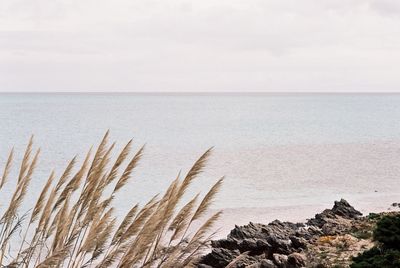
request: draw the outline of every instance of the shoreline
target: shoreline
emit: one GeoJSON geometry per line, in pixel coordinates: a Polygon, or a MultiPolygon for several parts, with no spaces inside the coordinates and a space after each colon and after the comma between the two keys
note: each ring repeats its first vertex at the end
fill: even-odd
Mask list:
{"type": "MultiPolygon", "coordinates": [[[[400,216],[399,203],[391,203],[390,210],[377,212],[370,211],[364,215],[345,200],[341,199],[335,202],[332,208],[326,208],[304,221],[288,221],[282,218],[265,222],[257,223],[251,222],[245,225],[235,225],[226,237],[214,238],[211,242],[212,250],[199,258],[198,268],[221,268],[225,267],[236,268],[246,267],[259,268],[267,268],[334,267],[349,267],[353,262],[353,258],[379,245],[373,236],[378,222],[385,217],[400,216]]],[[[241,215],[244,219],[247,215],[241,215]]]]}
{"type": "MultiPolygon", "coordinates": [[[[325,209],[331,206],[331,205],[334,200],[330,200],[330,202],[325,202],[321,204],[315,204],[294,206],[279,206],[257,207],[250,207],[228,208],[222,209],[223,213],[215,225],[216,229],[219,230],[215,237],[217,239],[225,237],[236,226],[242,226],[251,223],[260,223],[264,224],[276,220],[303,223],[325,209]]],[[[380,200],[379,204],[370,200],[368,202],[360,200],[356,201],[349,201],[349,203],[353,205],[365,216],[371,213],[378,213],[400,211],[400,209],[392,206],[393,203],[400,202],[400,194],[387,197],[384,201],[380,200]]],[[[218,209],[211,209],[209,214],[215,213],[218,209]]]]}

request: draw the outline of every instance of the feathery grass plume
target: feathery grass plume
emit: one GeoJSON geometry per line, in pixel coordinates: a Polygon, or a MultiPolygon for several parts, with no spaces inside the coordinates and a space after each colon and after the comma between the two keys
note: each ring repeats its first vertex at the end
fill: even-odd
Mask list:
{"type": "Polygon", "coordinates": [[[129,242],[129,239],[137,234],[140,230],[140,229],[146,221],[152,214],[156,208],[159,203],[160,202],[156,200],[155,196],[151,201],[147,203],[143,209],[138,213],[134,220],[129,226],[126,230],[126,231],[121,237],[119,241],[122,243],[127,242],[129,242]]]}
{"type": "Polygon", "coordinates": [[[200,227],[192,238],[189,244],[194,243],[202,239],[204,236],[209,230],[217,220],[218,220],[222,213],[222,211],[219,211],[213,215],[200,227]]]}
{"type": "Polygon", "coordinates": [[[56,190],[57,189],[53,188],[48,198],[43,210],[42,211],[37,230],[39,232],[45,232],[47,228],[48,222],[49,222],[52,210],[52,207],[56,197],[56,190]]]}
{"type": "MultiPolygon", "coordinates": [[[[201,253],[203,253],[205,249],[207,249],[211,241],[217,232],[212,232],[208,237],[197,243],[198,244],[196,248],[191,250],[191,254],[186,254],[186,258],[182,261],[178,258],[178,262],[182,264],[181,267],[197,267],[196,264],[200,261],[201,257],[201,253]]],[[[189,252],[186,248],[184,252],[185,253],[185,251],[189,252]]],[[[180,254],[182,255],[180,256],[185,256],[185,254],[180,254]]],[[[175,262],[177,262],[177,259],[175,259],[175,262]]],[[[173,265],[169,267],[174,267],[173,265]]]]}
{"type": "Polygon", "coordinates": [[[52,171],[44,187],[43,188],[41,193],[38,199],[34,208],[31,216],[30,223],[36,221],[44,205],[46,196],[54,179],[55,175],[54,171],[52,171]]]}
{"type": "Polygon", "coordinates": [[[96,166],[97,168],[97,166],[104,154],[106,150],[106,146],[108,142],[109,130],[107,130],[96,152],[91,166],[89,170],[89,175],[96,166]]]}
{"type": "Polygon", "coordinates": [[[2,241],[2,238],[10,231],[10,227],[15,217],[16,217],[17,211],[21,204],[24,197],[25,197],[27,189],[29,185],[33,171],[36,166],[37,161],[40,150],[38,150],[34,157],[32,161],[30,161],[30,156],[32,148],[32,137],[27,149],[23,161],[25,161],[24,165],[20,168],[25,170],[22,173],[20,170],[20,176],[22,176],[21,180],[17,184],[16,188],[13,194],[9,205],[2,217],[0,223],[4,224],[2,227],[2,232],[0,241],[2,241]]]}
{"type": "MultiPolygon", "coordinates": [[[[27,192],[28,187],[32,176],[34,168],[35,169],[37,161],[40,152],[40,148],[36,153],[32,161],[29,164],[29,158],[26,159],[26,174],[24,171],[24,175],[22,179],[18,182],[17,187],[13,195],[9,208],[6,212],[7,215],[5,217],[7,222],[8,221],[14,217],[24,198],[27,192]]],[[[30,154],[31,153],[29,153],[28,158],[30,154]]]]}
{"type": "Polygon", "coordinates": [[[68,228],[68,220],[69,212],[68,214],[69,208],[69,197],[67,197],[62,208],[59,212],[57,219],[56,229],[55,236],[53,240],[52,252],[54,252],[61,248],[65,239],[66,231],[68,228]]]}
{"type": "Polygon", "coordinates": [[[58,192],[64,184],[65,184],[69,177],[74,166],[76,162],[76,155],[69,163],[63,173],[59,179],[59,180],[56,186],[56,192],[58,192]]]}
{"type": "MultiPolygon", "coordinates": [[[[106,244],[108,240],[110,235],[111,234],[115,226],[116,220],[115,218],[108,223],[107,224],[105,228],[99,233],[96,239],[96,244],[92,254],[92,256],[86,263],[86,264],[90,264],[97,259],[104,253],[107,246],[106,244]]],[[[86,268],[86,265],[82,266],[86,268]]]]}
{"type": "Polygon", "coordinates": [[[115,143],[109,148],[107,150],[107,144],[102,142],[99,146],[96,154],[100,152],[102,154],[95,156],[85,182],[83,190],[79,198],[78,203],[82,203],[78,216],[79,220],[86,212],[86,216],[84,222],[91,219],[94,209],[97,209],[97,202],[102,194],[103,190],[102,183],[104,181],[105,173],[105,169],[109,161],[110,154],[115,144],[115,143]],[[97,161],[97,165],[93,163],[97,161]],[[97,160],[96,157],[99,157],[97,160]]]}
{"type": "Polygon", "coordinates": [[[185,227],[186,227],[189,220],[189,216],[192,215],[193,210],[196,203],[199,195],[196,195],[193,199],[188,202],[179,212],[175,217],[171,224],[170,223],[169,229],[170,231],[174,231],[170,239],[170,243],[178,237],[183,232],[185,227]]]}
{"type": "Polygon", "coordinates": [[[30,181],[32,177],[34,170],[36,167],[38,159],[40,152],[40,147],[35,154],[33,159],[29,165],[28,170],[27,168],[27,173],[24,178],[25,181],[30,181]]]}
{"type": "Polygon", "coordinates": [[[101,234],[105,229],[109,223],[111,219],[111,216],[113,212],[113,208],[111,208],[101,217],[100,213],[99,212],[97,216],[98,220],[96,220],[89,230],[89,232],[86,238],[84,243],[79,251],[80,252],[92,252],[94,249],[96,245],[99,234],[101,234]]]}
{"type": "Polygon", "coordinates": [[[22,180],[29,165],[29,161],[30,157],[32,151],[33,141],[34,136],[32,135],[30,139],[26,149],[22,160],[19,174],[18,179],[18,184],[22,180]]]}
{"type": "Polygon", "coordinates": [[[32,223],[38,219],[39,214],[41,211],[43,207],[48,190],[49,190],[54,178],[54,171],[52,171],[46,183],[41,192],[34,208],[31,215],[29,222],[22,240],[20,248],[18,252],[18,257],[20,254],[24,244],[30,227],[32,223]]]}
{"type": "Polygon", "coordinates": [[[126,247],[119,247],[111,252],[110,254],[106,254],[102,261],[95,267],[98,268],[103,268],[114,267],[113,264],[118,260],[119,256],[120,256],[126,251],[126,247]]]}
{"type": "Polygon", "coordinates": [[[56,252],[47,258],[42,262],[37,265],[36,268],[45,268],[56,267],[65,259],[68,254],[69,251],[67,247],[56,252]]]}
{"type": "Polygon", "coordinates": [[[12,148],[10,152],[4,169],[3,174],[0,181],[0,189],[2,189],[2,188],[6,182],[8,177],[11,170],[12,163],[14,154],[14,148],[12,148]]]}
{"type": "Polygon", "coordinates": [[[131,208],[131,209],[126,215],[124,219],[119,226],[112,239],[111,245],[112,244],[114,244],[119,240],[123,233],[125,233],[128,227],[132,222],[138,210],[139,206],[137,203],[136,205],[131,208]]]}
{"type": "Polygon", "coordinates": [[[180,180],[179,182],[180,172],[176,179],[171,184],[163,198],[161,204],[163,208],[161,210],[161,205],[159,209],[160,212],[154,217],[161,220],[154,220],[159,223],[154,225],[154,232],[150,231],[152,233],[156,233],[156,239],[152,243],[148,249],[148,251],[144,259],[145,263],[148,259],[148,258],[152,259],[156,258],[157,252],[158,254],[161,239],[164,237],[164,231],[168,229],[168,224],[173,216],[175,209],[177,205],[180,200],[180,197],[178,193],[180,188],[180,180]]]}
{"type": "Polygon", "coordinates": [[[190,222],[192,222],[197,219],[201,217],[206,211],[211,203],[212,203],[215,196],[219,191],[222,185],[224,178],[222,178],[218,180],[206,195],[198,207],[192,218],[190,222]]]}
{"type": "MultiPolygon", "coordinates": [[[[92,158],[91,149],[86,155],[81,165],[74,171],[77,161],[76,156],[69,162],[56,183],[53,171],[38,194],[37,200],[29,214],[19,218],[18,213],[22,203],[29,190],[29,186],[38,162],[39,150],[33,155],[33,136],[29,141],[21,163],[14,192],[11,196],[9,206],[3,209],[0,224],[0,266],[29,268],[34,267],[64,267],[68,268],[89,267],[185,267],[194,263],[199,254],[208,244],[210,237],[205,237],[212,225],[221,213],[214,215],[192,234],[185,235],[192,221],[200,220],[222,185],[222,179],[215,184],[196,209],[198,195],[184,203],[184,194],[192,182],[203,169],[211,151],[207,150],[194,164],[182,181],[177,177],[160,197],[156,195],[142,207],[137,204],[132,207],[121,221],[113,216],[114,209],[113,202],[114,196],[129,183],[132,173],[142,156],[144,147],[142,147],[131,157],[132,140],[129,141],[112,162],[114,144],[108,145],[109,130],[107,131],[92,158]],[[14,238],[19,229],[24,233],[22,243],[16,244],[19,240],[14,238]],[[26,216],[28,221],[26,225],[22,224],[26,216]],[[123,170],[122,167],[125,161],[129,162],[123,170]]],[[[14,154],[12,149],[5,165],[3,175],[0,179],[0,191],[9,176],[14,154]]]]}
{"type": "Polygon", "coordinates": [[[184,195],[187,189],[190,185],[193,180],[202,172],[209,157],[211,153],[213,148],[212,147],[206,151],[195,163],[189,171],[184,179],[182,183],[178,194],[179,195],[178,199],[179,198],[184,195]]]}
{"type": "Polygon", "coordinates": [[[108,175],[105,183],[106,185],[104,186],[108,186],[111,183],[117,178],[118,172],[119,169],[122,164],[129,155],[131,149],[132,139],[126,144],[126,145],[121,152],[118,157],[110,171],[109,175],[108,175]]]}
{"type": "Polygon", "coordinates": [[[139,149],[139,150],[136,154],[132,159],[124,171],[122,175],[118,181],[113,191],[113,193],[115,193],[125,185],[128,181],[130,177],[133,170],[137,165],[142,156],[144,150],[144,146],[139,149]]]}
{"type": "MultiPolygon", "coordinates": [[[[83,163],[80,169],[66,185],[65,187],[61,193],[53,208],[54,212],[64,200],[68,198],[70,194],[78,189],[84,176],[88,166],[91,153],[91,150],[89,150],[83,163]]],[[[57,185],[55,191],[56,194],[57,192],[60,188],[57,187],[59,185],[57,185]]],[[[67,170],[63,173],[66,174],[67,170]]]]}
{"type": "MultiPolygon", "coordinates": [[[[48,238],[53,234],[57,227],[59,223],[62,212],[62,209],[59,209],[56,213],[54,217],[52,218],[50,226],[47,229],[47,231],[45,237],[48,238]]],[[[65,203],[64,204],[65,206],[65,203]]]]}

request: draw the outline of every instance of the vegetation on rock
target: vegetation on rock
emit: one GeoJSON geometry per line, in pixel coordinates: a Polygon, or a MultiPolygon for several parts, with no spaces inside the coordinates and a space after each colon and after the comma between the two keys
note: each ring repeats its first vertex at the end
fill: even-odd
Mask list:
{"type": "Polygon", "coordinates": [[[387,215],[380,218],[374,231],[373,236],[374,240],[379,244],[371,249],[364,252],[358,256],[353,258],[353,262],[350,268],[369,268],[376,267],[389,268],[400,267],[400,215],[387,215]]]}

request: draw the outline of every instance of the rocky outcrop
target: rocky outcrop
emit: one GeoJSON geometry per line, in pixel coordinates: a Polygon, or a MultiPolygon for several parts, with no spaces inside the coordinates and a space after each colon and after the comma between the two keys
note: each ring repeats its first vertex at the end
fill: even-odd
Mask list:
{"type": "Polygon", "coordinates": [[[316,214],[314,218],[308,220],[307,225],[316,227],[320,228],[323,234],[328,235],[335,235],[340,234],[344,232],[351,227],[351,221],[361,216],[362,213],[353,208],[346,200],[342,199],[339,201],[335,201],[333,208],[324,210],[322,213],[316,214]]]}
{"type": "Polygon", "coordinates": [[[328,209],[316,215],[305,224],[299,223],[283,222],[276,220],[266,225],[262,224],[250,223],[244,226],[236,226],[225,239],[218,240],[212,242],[212,252],[202,257],[198,266],[200,268],[208,268],[212,267],[217,268],[227,267],[234,268],[246,267],[263,268],[291,268],[304,267],[307,261],[304,253],[310,243],[314,240],[323,235],[341,234],[347,231],[351,228],[351,221],[362,215],[359,211],[355,210],[347,201],[343,200],[336,201],[332,209],[328,209]]]}

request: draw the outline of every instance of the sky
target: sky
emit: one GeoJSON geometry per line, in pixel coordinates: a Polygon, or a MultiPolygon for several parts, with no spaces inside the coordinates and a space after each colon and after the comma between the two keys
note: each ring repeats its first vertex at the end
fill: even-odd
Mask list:
{"type": "Polygon", "coordinates": [[[285,92],[400,92],[400,0],[196,0],[0,0],[0,91],[79,92],[126,92],[285,92]]]}

